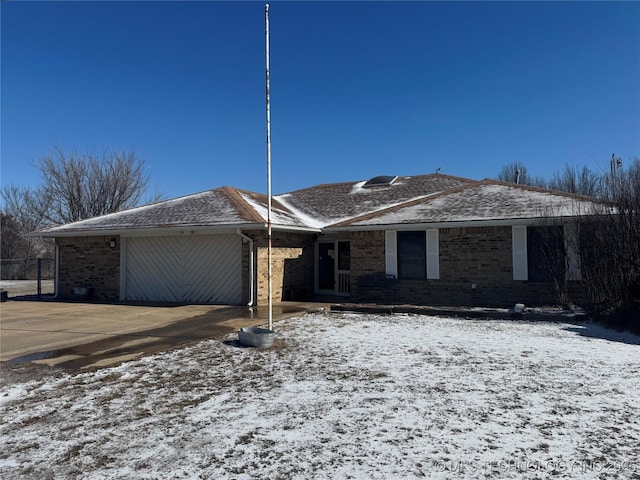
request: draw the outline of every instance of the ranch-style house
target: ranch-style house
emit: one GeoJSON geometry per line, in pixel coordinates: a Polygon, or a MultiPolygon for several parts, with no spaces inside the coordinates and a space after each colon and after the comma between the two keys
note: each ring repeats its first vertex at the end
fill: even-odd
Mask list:
{"type": "MultiPolygon", "coordinates": [[[[595,213],[598,201],[565,193],[490,180],[477,181],[437,173],[413,176],[382,176],[363,181],[318,185],[273,197],[272,215],[273,301],[318,299],[338,301],[442,305],[510,306],[519,301],[529,305],[552,304],[557,301],[548,256],[543,255],[551,243],[556,254],[553,267],[573,289],[580,290],[580,236],[576,220],[595,213]]],[[[139,301],[245,305],[265,305],[267,300],[267,196],[226,186],[203,192],[55,227],[37,233],[56,240],[56,294],[61,298],[73,298],[80,291],[99,301],[139,301]]]]}

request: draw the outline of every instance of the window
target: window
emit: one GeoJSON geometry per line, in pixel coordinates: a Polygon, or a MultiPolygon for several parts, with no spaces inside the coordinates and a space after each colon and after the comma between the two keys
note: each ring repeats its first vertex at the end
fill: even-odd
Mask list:
{"type": "Polygon", "coordinates": [[[365,188],[375,187],[388,186],[392,185],[397,179],[397,176],[378,176],[373,178],[366,182],[363,186],[365,188]]]}
{"type": "Polygon", "coordinates": [[[426,231],[405,231],[397,233],[398,278],[403,279],[426,279],[426,231]]]}
{"type": "Polygon", "coordinates": [[[564,232],[562,226],[536,226],[527,228],[528,280],[534,282],[544,282],[548,283],[557,280],[564,280],[565,276],[565,263],[564,232]]]}
{"type": "Polygon", "coordinates": [[[385,231],[385,270],[387,275],[402,279],[440,279],[439,254],[439,229],[428,229],[424,231],[401,231],[389,230],[385,231]]]}

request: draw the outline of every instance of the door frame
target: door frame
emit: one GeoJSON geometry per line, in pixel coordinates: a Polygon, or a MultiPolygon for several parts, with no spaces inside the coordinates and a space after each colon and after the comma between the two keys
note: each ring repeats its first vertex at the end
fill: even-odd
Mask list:
{"type": "Polygon", "coordinates": [[[349,252],[350,250],[350,238],[344,238],[328,237],[319,239],[315,242],[314,249],[314,289],[316,294],[325,295],[343,296],[346,297],[350,296],[350,274],[351,270],[339,270],[339,254],[340,244],[345,242],[349,244],[349,252]],[[319,285],[320,265],[320,260],[319,256],[320,250],[320,244],[332,244],[334,253],[333,260],[334,285],[333,289],[321,289],[319,285]]]}

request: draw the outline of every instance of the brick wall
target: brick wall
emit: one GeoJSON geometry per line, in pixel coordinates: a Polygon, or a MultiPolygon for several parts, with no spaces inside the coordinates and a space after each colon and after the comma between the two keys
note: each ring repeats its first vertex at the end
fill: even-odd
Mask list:
{"type": "Polygon", "coordinates": [[[90,287],[92,291],[90,299],[102,301],[118,301],[120,286],[120,237],[93,237],[58,238],[56,241],[59,251],[58,294],[60,298],[75,298],[74,287],[90,287]],[[113,249],[109,243],[115,238],[116,245],[113,249]]]}
{"type": "Polygon", "coordinates": [[[484,306],[513,306],[516,302],[532,306],[558,303],[552,284],[517,281],[512,280],[512,249],[511,226],[500,227],[445,228],[439,230],[440,264],[440,280],[397,280],[385,276],[385,240],[383,231],[353,232],[351,236],[352,266],[352,301],[383,303],[484,306]]]}
{"type": "MultiPolygon", "coordinates": [[[[314,286],[313,278],[314,266],[314,246],[315,236],[288,232],[272,232],[272,272],[273,302],[285,300],[309,300],[313,298],[314,286]]],[[[266,232],[262,231],[243,232],[254,239],[255,257],[254,261],[255,275],[255,293],[257,305],[266,305],[268,301],[268,252],[266,232]]]]}
{"type": "MultiPolygon", "coordinates": [[[[361,302],[445,305],[506,306],[521,303],[531,306],[556,303],[556,296],[550,284],[518,281],[512,280],[511,227],[440,228],[440,280],[398,280],[385,275],[385,231],[352,232],[350,236],[351,246],[351,301],[361,302]]],[[[58,283],[58,290],[60,298],[75,298],[73,287],[92,287],[92,299],[103,301],[118,301],[120,285],[120,240],[117,236],[115,249],[110,246],[111,237],[57,238],[60,257],[58,283]]],[[[273,300],[311,300],[314,294],[314,248],[315,236],[295,233],[274,232],[272,241],[273,249],[273,300]]],[[[244,233],[254,239],[254,299],[257,305],[267,305],[267,240],[265,231],[253,231],[244,233]]],[[[249,302],[249,243],[243,244],[242,277],[243,303],[249,302]]],[[[570,289],[579,291],[580,283],[573,282],[570,289]]]]}
{"type": "Polygon", "coordinates": [[[350,237],[351,267],[351,299],[357,301],[363,301],[383,303],[395,303],[395,292],[392,285],[387,284],[385,276],[385,231],[362,231],[360,232],[351,232],[350,237]]]}
{"type": "MultiPolygon", "coordinates": [[[[90,287],[92,291],[91,299],[102,301],[118,301],[120,286],[120,238],[115,236],[116,244],[114,249],[109,244],[113,237],[99,237],[57,238],[60,258],[59,265],[58,290],[60,298],[75,298],[74,287],[90,287]]],[[[292,233],[274,232],[272,238],[273,272],[273,302],[284,300],[308,300],[313,298],[314,244],[315,236],[292,233]]],[[[267,242],[266,231],[243,232],[254,240],[254,300],[259,305],[266,305],[268,300],[267,253],[267,242]]],[[[247,304],[250,298],[249,277],[249,242],[244,242],[242,248],[242,301],[247,304]]]]}

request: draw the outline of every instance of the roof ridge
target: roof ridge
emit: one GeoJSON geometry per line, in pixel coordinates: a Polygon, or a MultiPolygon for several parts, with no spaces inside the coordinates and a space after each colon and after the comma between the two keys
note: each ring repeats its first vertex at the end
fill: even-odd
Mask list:
{"type": "Polygon", "coordinates": [[[471,183],[475,183],[479,181],[477,180],[471,179],[469,178],[452,175],[440,173],[432,173],[434,174],[414,175],[414,177],[426,176],[430,176],[445,177],[447,178],[456,180],[471,183]]]}
{"type": "MultiPolygon", "coordinates": [[[[288,195],[303,191],[318,189],[337,186],[352,185],[363,182],[368,180],[357,180],[353,181],[349,181],[332,183],[323,183],[302,188],[276,195],[281,196],[288,195]]],[[[456,176],[440,173],[427,173],[429,174],[405,175],[397,175],[398,179],[426,177],[440,177],[465,182],[475,182],[479,181],[463,177],[456,176]]]]}
{"type": "MultiPolygon", "coordinates": [[[[223,186],[218,189],[225,195],[238,210],[241,216],[245,216],[246,219],[259,223],[264,223],[265,221],[260,214],[253,209],[240,194],[240,190],[229,186],[223,186]]],[[[248,193],[255,193],[253,192],[245,192],[248,193]]]]}
{"type": "Polygon", "coordinates": [[[281,196],[288,195],[299,192],[309,190],[344,185],[352,185],[357,183],[364,182],[364,180],[359,180],[355,181],[350,181],[331,183],[324,183],[305,187],[276,195],[277,196],[281,196]]]}
{"type": "MultiPolygon", "coordinates": [[[[233,187],[228,187],[233,189],[240,194],[245,194],[251,196],[255,196],[259,202],[263,201],[266,205],[268,202],[268,198],[267,194],[252,191],[233,187]]],[[[272,206],[288,212],[295,215],[288,206],[283,203],[277,196],[272,195],[272,206]]],[[[247,202],[243,199],[242,199],[245,203],[247,202]]]]}

